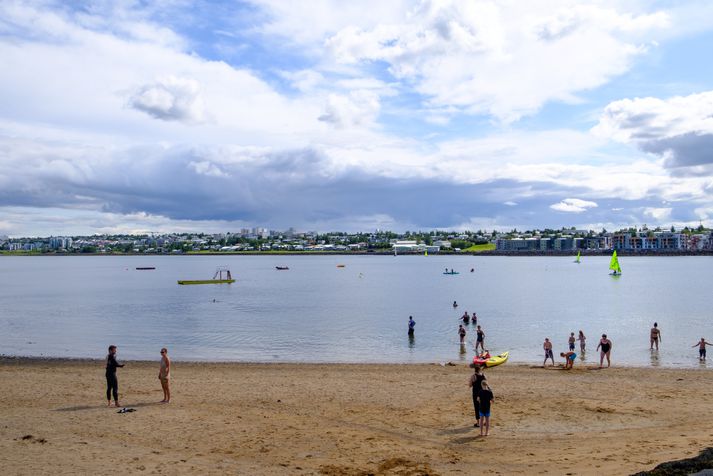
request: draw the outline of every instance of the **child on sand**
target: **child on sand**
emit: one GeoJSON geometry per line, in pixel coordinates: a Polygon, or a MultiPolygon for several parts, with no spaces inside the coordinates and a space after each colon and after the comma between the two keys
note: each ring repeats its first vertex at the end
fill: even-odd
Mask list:
{"type": "Polygon", "coordinates": [[[479,427],[480,418],[479,401],[479,393],[482,388],[482,382],[486,380],[486,377],[479,365],[471,364],[474,369],[474,374],[470,377],[469,382],[469,386],[472,390],[472,396],[475,414],[475,422],[474,427],[479,427]]]}
{"type": "Polygon", "coordinates": [[[493,394],[488,385],[484,379],[481,384],[481,389],[478,393],[480,417],[480,436],[488,436],[490,426],[491,406],[494,398],[493,394]]]}
{"type": "Polygon", "coordinates": [[[162,348],[160,352],[161,354],[161,359],[160,368],[158,376],[162,387],[164,396],[161,403],[170,403],[170,360],[167,354],[167,348],[162,348]]]}
{"type": "Polygon", "coordinates": [[[119,367],[124,367],[124,365],[117,362],[116,358],[117,346],[111,344],[108,348],[108,354],[106,358],[106,369],[105,373],[107,384],[106,396],[109,408],[111,405],[111,396],[113,396],[116,408],[120,406],[118,399],[118,380],[116,374],[116,369],[119,367]]]}
{"type": "Polygon", "coordinates": [[[606,334],[602,334],[602,337],[597,347],[598,351],[601,347],[600,360],[600,364],[599,368],[602,368],[604,358],[606,357],[608,363],[607,367],[610,367],[610,354],[612,347],[612,342],[608,339],[606,334]]]}
{"type": "Polygon", "coordinates": [[[694,347],[698,346],[699,348],[699,360],[704,361],[706,358],[706,345],[710,345],[712,344],[706,342],[704,337],[702,337],[699,342],[693,345],[692,347],[694,347]]]}
{"type": "Polygon", "coordinates": [[[573,364],[576,358],[576,353],[572,352],[574,351],[570,351],[565,353],[564,352],[560,353],[560,356],[565,358],[565,364],[564,368],[567,369],[571,369],[573,368],[573,364]]]}
{"type": "Polygon", "coordinates": [[[553,367],[555,365],[554,360],[552,348],[552,344],[549,339],[550,338],[545,338],[545,340],[543,344],[543,348],[545,353],[545,357],[543,363],[543,367],[545,367],[547,359],[551,359],[553,367]]]}
{"type": "Polygon", "coordinates": [[[574,351],[575,347],[575,343],[576,339],[573,332],[572,331],[568,340],[569,347],[569,351],[574,351]]]}
{"type": "Polygon", "coordinates": [[[579,332],[579,335],[577,339],[580,343],[580,350],[583,354],[585,351],[585,345],[586,338],[581,329],[579,332]]]}

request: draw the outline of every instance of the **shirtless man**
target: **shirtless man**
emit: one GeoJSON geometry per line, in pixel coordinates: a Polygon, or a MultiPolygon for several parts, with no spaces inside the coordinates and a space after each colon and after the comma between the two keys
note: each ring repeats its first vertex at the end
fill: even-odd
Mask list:
{"type": "Polygon", "coordinates": [[[555,365],[554,360],[552,348],[552,344],[549,338],[545,338],[545,340],[543,344],[543,348],[545,353],[545,357],[543,363],[543,367],[545,367],[547,359],[551,359],[553,367],[555,365]]]}
{"type": "Polygon", "coordinates": [[[652,327],[650,333],[650,345],[651,345],[650,349],[653,350],[655,344],[656,350],[659,350],[659,341],[662,341],[661,334],[661,333],[657,326],[657,323],[655,322],[652,327]]]}
{"type": "Polygon", "coordinates": [[[712,345],[704,340],[706,339],[702,337],[699,342],[693,345],[692,347],[694,347],[698,346],[699,348],[699,360],[704,361],[706,358],[706,345],[712,345]]]}

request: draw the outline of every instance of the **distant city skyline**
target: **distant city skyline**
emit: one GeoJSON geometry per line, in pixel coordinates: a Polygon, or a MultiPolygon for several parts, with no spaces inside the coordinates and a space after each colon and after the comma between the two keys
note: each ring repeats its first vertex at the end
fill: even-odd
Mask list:
{"type": "Polygon", "coordinates": [[[366,230],[497,230],[574,227],[580,229],[613,230],[631,226],[713,226],[713,64],[709,60],[713,36],[713,3],[695,0],[646,2],[545,0],[516,2],[438,0],[347,3],[327,0],[291,3],[274,0],[168,2],[40,1],[9,0],[0,3],[0,232],[11,237],[65,235],[219,232],[261,226],[265,228],[355,232],[366,230]]]}

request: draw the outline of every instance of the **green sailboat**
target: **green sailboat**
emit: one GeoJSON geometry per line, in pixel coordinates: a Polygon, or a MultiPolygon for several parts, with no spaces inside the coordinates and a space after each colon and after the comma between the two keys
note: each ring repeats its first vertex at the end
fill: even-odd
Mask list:
{"type": "Polygon", "coordinates": [[[610,270],[612,270],[612,273],[609,273],[613,276],[616,276],[621,275],[622,271],[618,261],[616,250],[615,249],[612,255],[609,267],[610,270]]]}
{"type": "Polygon", "coordinates": [[[579,250],[576,257],[576,258],[574,262],[578,264],[580,263],[581,252],[579,250]]]}

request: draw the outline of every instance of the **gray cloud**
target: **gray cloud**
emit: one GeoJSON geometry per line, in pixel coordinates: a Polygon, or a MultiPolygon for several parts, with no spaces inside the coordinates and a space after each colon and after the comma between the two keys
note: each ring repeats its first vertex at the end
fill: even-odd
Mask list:
{"type": "Polygon", "coordinates": [[[713,133],[708,133],[690,132],[672,137],[657,138],[652,140],[641,140],[639,145],[642,150],[665,157],[665,167],[685,167],[709,164],[713,163],[713,133]]]}
{"type": "Polygon", "coordinates": [[[168,76],[153,83],[142,86],[132,95],[128,102],[129,106],[158,119],[188,122],[201,122],[204,117],[204,105],[200,90],[199,82],[190,79],[168,76]]]}

